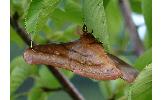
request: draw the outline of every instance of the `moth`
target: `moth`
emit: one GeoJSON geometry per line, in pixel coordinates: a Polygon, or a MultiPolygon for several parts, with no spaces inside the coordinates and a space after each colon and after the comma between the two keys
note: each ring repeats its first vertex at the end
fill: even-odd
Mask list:
{"type": "Polygon", "coordinates": [[[138,71],[128,64],[117,57],[109,53],[105,52],[103,47],[101,43],[96,40],[92,34],[87,31],[87,28],[84,24],[83,29],[83,33],[84,34],[80,35],[80,39],[71,42],[58,44],[55,43],[42,45],[35,45],[31,48],[26,49],[24,53],[24,57],[25,61],[29,64],[41,64],[50,65],[54,67],[64,68],[82,76],[98,80],[114,80],[118,78],[121,78],[128,82],[133,82],[137,75],[138,75],[138,71]]]}

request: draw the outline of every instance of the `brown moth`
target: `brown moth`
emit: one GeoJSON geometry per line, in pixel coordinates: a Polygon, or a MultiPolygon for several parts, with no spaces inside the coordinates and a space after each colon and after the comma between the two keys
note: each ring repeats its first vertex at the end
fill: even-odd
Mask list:
{"type": "Polygon", "coordinates": [[[29,48],[25,51],[24,56],[25,61],[30,64],[42,64],[51,65],[55,67],[63,68],[71,71],[82,76],[98,80],[113,80],[118,78],[122,78],[128,82],[133,82],[133,81],[136,77],[138,73],[137,70],[132,67],[131,66],[115,56],[111,54],[105,52],[103,47],[101,43],[100,43],[94,38],[92,34],[87,32],[87,28],[84,24],[83,29],[83,33],[80,37],[80,39],[72,42],[67,43],[57,44],[53,43],[53,44],[40,45],[36,45],[31,48],[29,48]]]}

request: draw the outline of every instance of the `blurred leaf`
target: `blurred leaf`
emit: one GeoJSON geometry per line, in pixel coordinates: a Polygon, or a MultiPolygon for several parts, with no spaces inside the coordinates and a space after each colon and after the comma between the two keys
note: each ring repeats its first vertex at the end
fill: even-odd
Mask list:
{"type": "Polygon", "coordinates": [[[109,99],[114,98],[116,100],[116,99],[121,97],[124,96],[126,87],[127,84],[122,80],[120,79],[116,79],[118,80],[104,81],[100,81],[99,86],[101,90],[101,91],[103,94],[106,100],[108,97],[109,99]]]}
{"type": "Polygon", "coordinates": [[[133,12],[141,14],[142,12],[141,4],[141,0],[129,0],[130,2],[131,8],[133,12]]]}
{"type": "Polygon", "coordinates": [[[152,47],[152,35],[151,37],[148,35],[151,35],[147,32],[149,31],[146,31],[144,39],[144,45],[146,49],[148,49],[152,47]]]}
{"type": "Polygon", "coordinates": [[[110,0],[105,10],[106,14],[107,24],[109,26],[107,26],[110,38],[109,37],[110,41],[109,42],[111,47],[110,48],[111,53],[115,53],[116,50],[121,50],[127,48],[124,46],[127,46],[128,40],[128,33],[125,32],[125,29],[122,16],[120,10],[118,2],[118,0],[110,0]]]}
{"type": "MultiPolygon", "coordinates": [[[[145,19],[146,27],[147,25],[147,29],[148,33],[147,31],[148,37],[147,36],[148,42],[151,41],[149,42],[152,43],[152,0],[142,0],[142,11],[145,19]]],[[[153,44],[151,44],[150,48],[152,45],[153,44]]]]}
{"type": "Polygon", "coordinates": [[[146,68],[139,74],[137,78],[133,84],[130,88],[129,93],[129,100],[152,100],[152,64],[148,64],[150,65],[146,66],[146,68]]]}
{"type": "Polygon", "coordinates": [[[39,70],[39,78],[37,80],[37,85],[40,87],[44,87],[54,89],[52,88],[56,88],[61,86],[57,80],[53,75],[48,69],[46,66],[41,66],[41,68],[39,70]]]}
{"type": "Polygon", "coordinates": [[[83,3],[83,13],[87,27],[88,27],[89,31],[92,31],[93,29],[93,33],[92,33],[96,39],[97,39],[101,42],[102,42],[105,49],[107,52],[109,49],[109,37],[107,24],[106,17],[103,5],[103,0],[84,0],[83,3]]]}
{"type": "MultiPolygon", "coordinates": [[[[46,66],[41,66],[41,68],[39,70],[39,77],[37,79],[37,84],[35,84],[39,87],[44,87],[52,89],[55,88],[61,87],[60,83],[58,81],[49,70],[46,66]]],[[[69,77],[67,78],[72,78],[74,74],[72,72],[61,69],[61,72],[65,74],[65,76],[69,77]]]]}
{"type": "Polygon", "coordinates": [[[111,0],[107,6],[105,10],[106,14],[107,21],[108,25],[108,31],[109,31],[111,35],[110,36],[115,34],[120,33],[120,32],[122,29],[122,23],[123,25],[122,21],[123,23],[122,19],[123,20],[120,10],[118,3],[118,0],[111,0]]]}
{"type": "Polygon", "coordinates": [[[63,25],[68,22],[68,23],[81,24],[82,22],[82,17],[81,6],[72,0],[62,0],[59,5],[61,5],[57,7],[53,14],[51,14],[50,18],[52,19],[55,25],[55,27],[56,29],[64,26],[63,25]]]}
{"type": "Polygon", "coordinates": [[[55,34],[51,34],[51,33],[50,29],[48,34],[47,32],[47,38],[50,40],[57,42],[69,42],[75,39],[78,39],[79,38],[79,34],[78,36],[75,31],[76,31],[77,26],[76,25],[72,25],[68,27],[63,31],[57,31],[53,33],[55,34]]]}
{"type": "Polygon", "coordinates": [[[17,95],[10,95],[10,100],[17,100],[17,97],[16,99],[17,95]]]}
{"type": "Polygon", "coordinates": [[[101,81],[100,83],[99,81],[99,86],[102,93],[105,99],[106,98],[110,96],[111,96],[110,92],[111,94],[108,84],[109,86],[108,82],[101,81]]]}
{"type": "Polygon", "coordinates": [[[22,47],[24,44],[23,40],[18,36],[14,29],[10,26],[10,35],[11,39],[10,37],[10,42],[15,43],[19,46],[22,47]]]}
{"type": "Polygon", "coordinates": [[[32,35],[39,32],[40,30],[46,22],[50,14],[54,11],[59,0],[32,0],[32,1],[28,10],[28,12],[26,16],[26,19],[25,23],[27,32],[31,34],[32,35]]]}
{"type": "Polygon", "coordinates": [[[152,31],[152,0],[142,0],[142,10],[144,15],[145,21],[147,28],[151,35],[152,31]]]}
{"type": "Polygon", "coordinates": [[[18,16],[23,16],[27,9],[31,1],[32,0],[10,0],[10,14],[12,15],[16,12],[20,15],[18,16]]]}
{"type": "Polygon", "coordinates": [[[104,9],[105,8],[106,8],[110,0],[103,0],[104,9]]]}
{"type": "Polygon", "coordinates": [[[43,90],[39,88],[35,87],[31,89],[28,95],[28,100],[47,100],[47,93],[43,92],[43,90]]]}
{"type": "MultiPolygon", "coordinates": [[[[39,34],[34,34],[34,41],[37,43],[42,44],[46,44],[48,41],[48,39],[47,39],[45,34],[43,32],[39,32],[39,34]]],[[[44,29],[44,28],[43,27],[43,29],[44,29]]]]}
{"type": "Polygon", "coordinates": [[[10,78],[11,76],[10,86],[11,92],[10,90],[11,95],[13,94],[24,81],[24,80],[30,76],[31,75],[36,73],[37,71],[37,67],[29,65],[25,63],[23,58],[22,57],[18,57],[14,59],[11,63],[11,71],[10,78]]]}
{"type": "Polygon", "coordinates": [[[151,63],[152,63],[152,48],[150,48],[150,49],[143,53],[136,61],[134,66],[139,70],[141,70],[147,65],[151,63]]]}

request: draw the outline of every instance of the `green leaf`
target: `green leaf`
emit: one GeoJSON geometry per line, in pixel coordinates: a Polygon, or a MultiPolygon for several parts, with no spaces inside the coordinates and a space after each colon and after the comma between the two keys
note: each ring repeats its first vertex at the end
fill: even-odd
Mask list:
{"type": "Polygon", "coordinates": [[[151,34],[147,31],[146,31],[144,39],[144,45],[146,49],[148,49],[152,47],[152,36],[148,36],[151,34]]]}
{"type": "Polygon", "coordinates": [[[114,51],[119,49],[122,50],[122,48],[125,49],[128,42],[128,34],[126,34],[123,21],[122,15],[119,7],[118,0],[110,0],[106,8],[105,9],[106,14],[107,24],[108,31],[110,35],[109,34],[110,38],[109,36],[110,41],[109,42],[111,47],[110,48],[110,52],[113,53],[117,53],[114,51]]]}
{"type": "Polygon", "coordinates": [[[150,49],[143,53],[136,61],[134,66],[139,70],[141,70],[147,65],[151,63],[152,63],[152,48],[150,48],[150,49]]]}
{"type": "Polygon", "coordinates": [[[133,84],[130,88],[129,93],[129,100],[152,100],[152,64],[148,64],[150,65],[146,66],[146,68],[139,74],[137,78],[133,84]]]}
{"type": "Polygon", "coordinates": [[[104,9],[105,8],[106,8],[110,0],[103,0],[104,9]]]}
{"type": "Polygon", "coordinates": [[[14,96],[10,96],[10,100],[16,100],[16,97],[14,96]]]}
{"type": "Polygon", "coordinates": [[[108,86],[108,82],[101,81],[100,83],[99,81],[99,86],[102,93],[104,97],[105,98],[109,97],[110,94],[108,93],[111,93],[109,87],[108,86]]]}
{"type": "Polygon", "coordinates": [[[147,41],[152,41],[152,0],[142,0],[142,11],[145,19],[146,27],[147,25],[147,30],[148,32],[147,31],[148,37],[149,40],[147,41]]]}
{"type": "Polygon", "coordinates": [[[22,39],[20,38],[12,27],[10,27],[10,34],[12,38],[10,38],[10,42],[16,43],[18,46],[22,47],[24,44],[22,39]]]}
{"type": "Polygon", "coordinates": [[[39,77],[37,79],[37,85],[38,87],[42,87],[51,88],[51,89],[56,88],[62,86],[60,84],[50,71],[48,69],[46,66],[41,66],[41,68],[39,70],[39,77]]]}
{"type": "MultiPolygon", "coordinates": [[[[37,84],[35,84],[39,87],[44,87],[52,89],[56,88],[61,87],[60,83],[58,81],[49,70],[46,66],[41,66],[41,68],[39,70],[39,77],[37,79],[37,84]]],[[[60,71],[65,74],[65,76],[69,77],[67,78],[72,78],[74,74],[72,72],[61,69],[60,71]]]]}
{"type": "Polygon", "coordinates": [[[53,33],[55,34],[50,34],[52,33],[49,29],[49,32],[47,32],[47,38],[50,40],[57,42],[70,42],[71,41],[79,38],[79,35],[76,34],[75,31],[77,27],[76,25],[72,25],[68,26],[64,31],[57,31],[53,33]]]}
{"type": "Polygon", "coordinates": [[[18,16],[22,16],[22,18],[27,9],[31,1],[32,0],[10,0],[10,14],[12,15],[16,12],[20,15],[18,16]]]}
{"type": "Polygon", "coordinates": [[[24,81],[24,80],[30,76],[31,75],[36,73],[37,69],[37,67],[29,65],[25,63],[23,58],[22,57],[18,57],[14,59],[11,63],[11,72],[10,76],[11,78],[10,83],[11,95],[13,94],[24,81]]]}
{"type": "Polygon", "coordinates": [[[93,30],[93,33],[92,33],[96,39],[97,39],[101,42],[102,42],[105,49],[107,52],[109,49],[109,37],[107,24],[106,17],[103,4],[103,0],[84,0],[83,3],[83,13],[85,20],[85,22],[90,32],[91,31],[93,30]]]}
{"type": "Polygon", "coordinates": [[[131,7],[132,11],[140,14],[142,13],[141,2],[141,0],[129,0],[131,7]]]}
{"type": "Polygon", "coordinates": [[[32,1],[28,10],[25,21],[26,28],[27,32],[33,35],[33,34],[38,33],[43,26],[46,22],[47,21],[50,14],[54,11],[59,0],[32,0],[32,1]]]}
{"type": "Polygon", "coordinates": [[[44,92],[41,88],[33,87],[30,91],[28,95],[28,100],[47,100],[47,93],[44,92]]]}
{"type": "Polygon", "coordinates": [[[52,15],[49,17],[54,21],[55,27],[56,29],[61,27],[61,28],[66,24],[64,23],[68,23],[81,24],[82,22],[82,13],[81,6],[72,0],[61,0],[63,1],[59,4],[60,6],[56,8],[56,9],[52,15]],[[62,6],[63,4],[63,8],[62,6]]]}
{"type": "Polygon", "coordinates": [[[119,79],[115,80],[107,81],[101,81],[99,84],[100,89],[102,93],[106,100],[107,98],[111,99],[115,94],[115,100],[118,98],[122,97],[124,94],[126,87],[128,84],[126,84],[123,80],[119,79]]]}
{"type": "Polygon", "coordinates": [[[123,21],[121,20],[123,20],[122,15],[120,11],[119,4],[118,5],[118,0],[111,0],[107,6],[105,10],[106,14],[107,21],[108,25],[108,33],[109,31],[111,35],[110,36],[114,34],[117,34],[121,32],[122,28],[123,21]]]}
{"type": "Polygon", "coordinates": [[[150,33],[152,33],[152,0],[142,0],[142,10],[144,15],[145,21],[145,22],[150,33]]]}

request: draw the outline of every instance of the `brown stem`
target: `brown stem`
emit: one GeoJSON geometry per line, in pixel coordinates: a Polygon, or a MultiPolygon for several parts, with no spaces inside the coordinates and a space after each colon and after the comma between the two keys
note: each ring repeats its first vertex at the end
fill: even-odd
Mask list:
{"type": "Polygon", "coordinates": [[[130,37],[132,41],[133,45],[135,51],[137,56],[138,56],[144,52],[144,47],[141,40],[140,39],[135,25],[131,17],[131,11],[129,3],[127,0],[119,0],[119,5],[121,9],[121,11],[123,15],[125,22],[127,28],[130,34],[130,37]]]}
{"type": "MultiPolygon", "coordinates": [[[[55,68],[51,66],[47,66],[48,68],[62,85],[65,90],[73,99],[74,100],[84,100],[83,96],[82,96],[70,81],[60,72],[55,68]]],[[[19,36],[23,39],[26,44],[30,46],[31,39],[29,37],[24,30],[20,27],[18,23],[18,19],[19,17],[17,13],[12,17],[10,17],[10,23],[12,27],[16,30],[19,36]]]]}

